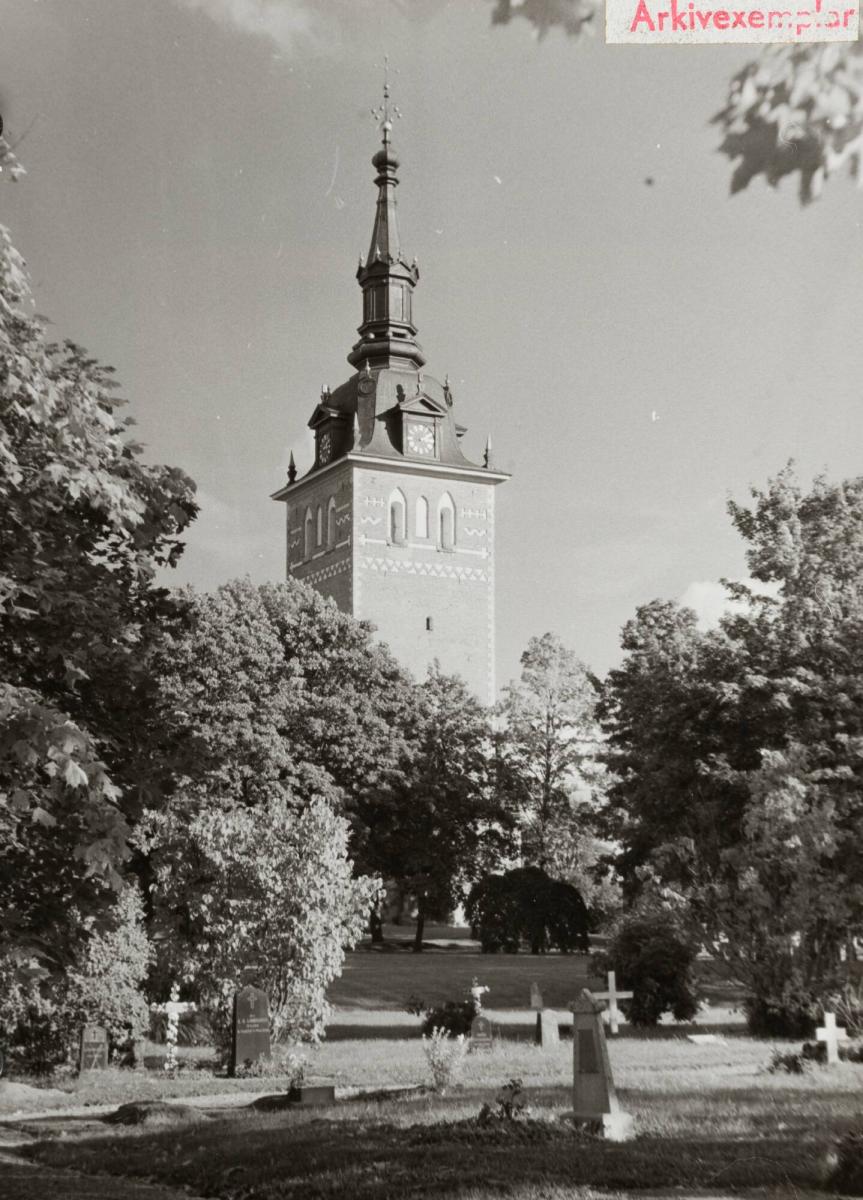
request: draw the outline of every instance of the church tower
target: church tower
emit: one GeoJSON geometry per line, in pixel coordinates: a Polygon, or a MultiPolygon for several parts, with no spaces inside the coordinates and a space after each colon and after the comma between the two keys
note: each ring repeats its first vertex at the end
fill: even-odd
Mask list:
{"type": "Polygon", "coordinates": [[[397,160],[392,150],[389,88],[385,83],[381,117],[382,147],[373,157],[378,195],[368,257],[360,260],[357,277],[364,301],[358,341],[347,357],[355,373],[335,390],[324,389],[309,422],[315,437],[315,459],[307,473],[299,478],[292,455],[287,484],[273,495],[287,510],[287,574],[310,584],[354,617],[371,621],[400,662],[421,681],[434,658],[446,673],[458,673],[484,704],[494,703],[495,612],[494,595],[495,535],[494,488],[509,476],[493,469],[489,440],[482,465],[469,461],[459,445],[466,428],[456,422],[453,389],[424,372],[425,361],[413,317],[413,296],[420,274],[415,260],[409,263],[402,250],[396,216],[397,160]]]}

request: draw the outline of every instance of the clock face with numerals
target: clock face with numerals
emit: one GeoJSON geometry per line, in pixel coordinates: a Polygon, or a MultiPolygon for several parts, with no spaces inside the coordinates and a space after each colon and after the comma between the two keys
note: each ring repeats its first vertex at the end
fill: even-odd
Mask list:
{"type": "Polygon", "coordinates": [[[434,454],[434,433],[432,428],[425,424],[413,424],[409,427],[407,437],[408,449],[412,454],[428,456],[434,454]]]}
{"type": "Polygon", "coordinates": [[[319,459],[322,464],[326,464],[330,459],[332,451],[332,435],[328,432],[324,432],[320,438],[319,451],[319,459]]]}

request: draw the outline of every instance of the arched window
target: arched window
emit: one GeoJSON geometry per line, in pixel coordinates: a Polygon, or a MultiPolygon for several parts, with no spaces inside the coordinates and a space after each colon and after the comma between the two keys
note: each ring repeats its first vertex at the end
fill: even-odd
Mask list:
{"type": "Polygon", "coordinates": [[[313,517],[311,509],[307,507],[304,523],[304,557],[307,559],[312,556],[313,548],[313,517]]]}
{"type": "Polygon", "coordinates": [[[415,537],[426,539],[429,537],[429,512],[428,501],[422,496],[417,500],[415,512],[415,537]]]}
{"type": "Polygon", "coordinates": [[[327,544],[328,548],[334,548],[336,540],[336,507],[335,500],[332,496],[329,500],[327,510],[327,544]]]}
{"type": "Polygon", "coordinates": [[[389,526],[390,542],[395,543],[405,543],[407,525],[406,518],[406,503],[404,495],[399,489],[395,489],[389,499],[389,526]]]}
{"type": "Polygon", "coordinates": [[[455,542],[455,507],[450,495],[446,493],[441,499],[438,506],[438,517],[439,545],[441,549],[452,549],[455,542]]]}
{"type": "Polygon", "coordinates": [[[323,513],[322,506],[318,504],[316,512],[316,543],[319,548],[323,542],[323,513]]]}

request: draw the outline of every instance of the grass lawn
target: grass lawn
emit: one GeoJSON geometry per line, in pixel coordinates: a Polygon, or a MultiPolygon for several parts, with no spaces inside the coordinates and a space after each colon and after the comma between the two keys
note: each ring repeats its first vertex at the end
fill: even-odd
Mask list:
{"type": "MultiPolygon", "coordinates": [[[[821,1158],[836,1136],[858,1126],[863,1067],[846,1064],[800,1077],[762,1073],[776,1044],[738,1038],[714,1045],[694,1045],[684,1040],[628,1039],[610,1042],[611,1059],[622,1103],[635,1116],[638,1139],[617,1145],[576,1134],[564,1120],[570,1107],[571,1060],[568,1046],[546,1053],[522,1043],[501,1042],[491,1054],[468,1057],[462,1088],[445,1097],[430,1095],[340,1102],[335,1108],[262,1114],[241,1110],[184,1130],[154,1132],[107,1129],[103,1136],[46,1140],[28,1151],[40,1161],[81,1171],[151,1179],[222,1200],[388,1200],[401,1196],[483,1200],[501,1196],[525,1200],[590,1200],[593,1189],[696,1188],[774,1187],[781,1196],[819,1184],[821,1158]],[[524,1078],[531,1110],[530,1119],[508,1128],[480,1128],[473,1122],[480,1108],[512,1075],[524,1078]]],[[[426,1079],[421,1044],[402,1040],[326,1043],[313,1057],[314,1076],[341,1084],[417,1083],[426,1079]]]]}
{"type": "MultiPolygon", "coordinates": [[[[383,949],[373,949],[369,944],[347,955],[343,973],[327,991],[330,1003],[340,1009],[403,1012],[409,997],[416,996],[429,1004],[465,998],[474,976],[491,989],[483,1002],[491,1010],[529,1009],[531,983],[538,982],[546,1006],[566,1010],[581,988],[594,984],[597,990],[605,990],[604,976],[590,955],[481,954],[475,943],[455,942],[446,948],[432,947],[419,954],[411,953],[407,943],[388,941],[383,949]]],[[[730,1008],[741,998],[738,989],[724,981],[721,969],[708,961],[697,963],[704,999],[710,1004],[730,1008]]]]}

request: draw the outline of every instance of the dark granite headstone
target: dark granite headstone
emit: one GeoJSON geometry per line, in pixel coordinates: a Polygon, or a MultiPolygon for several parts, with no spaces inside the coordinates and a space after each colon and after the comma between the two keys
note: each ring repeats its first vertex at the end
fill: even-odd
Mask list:
{"type": "Polygon", "coordinates": [[[270,1058],[270,1044],[268,1002],[267,993],[252,985],[246,985],[235,994],[234,1001],[231,1062],[229,1071],[232,1075],[236,1074],[237,1069],[248,1063],[252,1064],[263,1058],[270,1058]]]}
{"type": "Polygon", "coordinates": [[[491,1021],[480,1013],[472,1020],[470,1035],[470,1051],[491,1051],[493,1043],[491,1021]]]}
{"type": "Polygon", "coordinates": [[[79,1067],[80,1072],[105,1069],[108,1065],[108,1038],[106,1028],[96,1025],[88,1025],[83,1028],[81,1035],[79,1067]]]}

